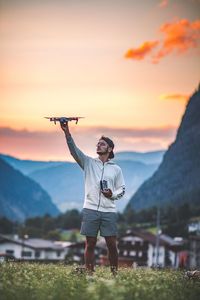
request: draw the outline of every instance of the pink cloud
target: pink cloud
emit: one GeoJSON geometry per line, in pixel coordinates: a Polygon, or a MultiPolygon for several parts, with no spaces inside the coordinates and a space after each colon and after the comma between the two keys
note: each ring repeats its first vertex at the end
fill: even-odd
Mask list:
{"type": "MultiPolygon", "coordinates": [[[[92,156],[96,156],[96,144],[101,135],[103,134],[110,137],[114,140],[116,151],[128,150],[137,151],[151,151],[166,148],[174,140],[176,132],[176,128],[168,126],[160,128],[118,128],[96,127],[89,128],[87,127],[72,127],[71,130],[73,136],[78,146],[87,154],[92,156]]],[[[72,160],[66,145],[66,142],[63,134],[60,129],[52,132],[36,131],[32,132],[27,130],[17,130],[9,128],[0,127],[0,153],[4,153],[25,159],[48,160],[72,160]]]]}

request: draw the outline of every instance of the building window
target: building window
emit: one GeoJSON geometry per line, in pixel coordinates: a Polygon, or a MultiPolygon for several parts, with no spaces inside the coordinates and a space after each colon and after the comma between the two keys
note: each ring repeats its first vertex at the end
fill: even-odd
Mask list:
{"type": "Polygon", "coordinates": [[[136,251],[132,251],[134,250],[130,251],[129,255],[130,253],[130,256],[136,256],[136,251]]]}
{"type": "Polygon", "coordinates": [[[39,258],[41,254],[40,251],[35,251],[35,258],[39,258]]]}
{"type": "Polygon", "coordinates": [[[6,254],[10,255],[14,255],[14,250],[12,250],[8,249],[7,251],[6,249],[6,254]]]}
{"type": "Polygon", "coordinates": [[[61,255],[61,251],[57,251],[57,257],[60,257],[61,255]]]}
{"type": "Polygon", "coordinates": [[[139,251],[138,256],[141,257],[142,257],[142,253],[143,255],[142,251],[139,251]]]}
{"type": "Polygon", "coordinates": [[[123,253],[124,256],[127,256],[128,253],[126,249],[123,253]]]}
{"type": "Polygon", "coordinates": [[[153,257],[159,256],[158,257],[162,256],[162,252],[158,252],[158,254],[156,250],[154,253],[153,251],[153,257]]]}
{"type": "Polygon", "coordinates": [[[21,256],[24,257],[31,257],[32,256],[32,252],[30,251],[21,251],[21,256]]]}

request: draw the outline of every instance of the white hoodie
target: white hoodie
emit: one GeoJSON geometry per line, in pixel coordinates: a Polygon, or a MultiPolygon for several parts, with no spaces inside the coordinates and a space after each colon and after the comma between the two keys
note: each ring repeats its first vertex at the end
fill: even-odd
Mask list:
{"type": "Polygon", "coordinates": [[[67,138],[67,143],[71,154],[76,161],[79,165],[84,171],[85,179],[85,193],[84,208],[96,210],[104,212],[115,212],[116,208],[114,200],[118,200],[124,195],[125,191],[125,186],[124,179],[122,173],[121,168],[117,165],[111,160],[104,163],[98,158],[94,159],[86,155],[75,145],[74,141],[71,136],[67,138]],[[100,186],[100,180],[106,180],[108,187],[112,192],[113,194],[111,198],[107,198],[102,194],[100,186]]]}

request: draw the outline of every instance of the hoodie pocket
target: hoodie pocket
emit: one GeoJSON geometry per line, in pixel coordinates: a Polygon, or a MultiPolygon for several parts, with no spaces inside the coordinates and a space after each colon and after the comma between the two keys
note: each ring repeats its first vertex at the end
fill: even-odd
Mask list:
{"type": "Polygon", "coordinates": [[[90,203],[94,204],[98,204],[99,194],[98,190],[95,188],[91,188],[86,195],[87,201],[90,203]]]}
{"type": "Polygon", "coordinates": [[[109,208],[115,208],[115,205],[114,200],[109,199],[103,196],[102,199],[103,197],[102,202],[102,207],[109,208]]]}

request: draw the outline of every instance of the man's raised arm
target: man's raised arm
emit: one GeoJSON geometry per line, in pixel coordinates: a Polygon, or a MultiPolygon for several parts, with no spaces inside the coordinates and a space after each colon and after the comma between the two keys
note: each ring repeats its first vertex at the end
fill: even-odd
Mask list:
{"type": "Polygon", "coordinates": [[[69,130],[68,122],[64,122],[66,123],[60,123],[61,128],[65,134],[66,139],[68,147],[72,156],[82,169],[84,169],[85,165],[85,163],[88,157],[77,147],[73,139],[69,130]]]}

